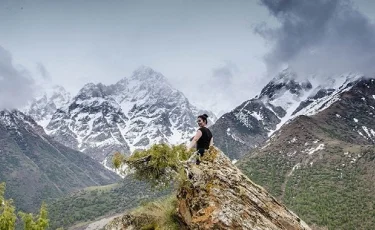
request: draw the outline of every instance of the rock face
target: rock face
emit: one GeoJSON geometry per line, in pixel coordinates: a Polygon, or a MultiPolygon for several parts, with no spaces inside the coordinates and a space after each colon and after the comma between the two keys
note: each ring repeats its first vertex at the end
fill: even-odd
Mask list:
{"type": "Polygon", "coordinates": [[[231,162],[224,154],[216,149],[212,149],[199,166],[195,165],[190,166],[192,176],[191,185],[182,187],[178,192],[178,214],[189,229],[257,229],[261,230],[270,229],[310,229],[301,219],[274,198],[263,188],[255,184],[238,169],[231,162]]]}
{"type": "MultiPolygon", "coordinates": [[[[233,165],[228,157],[216,148],[212,148],[202,159],[201,165],[189,164],[185,166],[190,175],[190,179],[179,188],[177,192],[177,199],[176,210],[178,218],[179,229],[257,229],[261,230],[270,229],[303,229],[307,230],[310,229],[299,217],[280,203],[263,188],[255,184],[233,165]]],[[[108,225],[105,229],[139,229],[146,225],[152,224],[155,221],[152,216],[143,214],[133,215],[127,214],[108,225]]],[[[163,226],[157,226],[158,228],[163,229],[163,226]]]]}

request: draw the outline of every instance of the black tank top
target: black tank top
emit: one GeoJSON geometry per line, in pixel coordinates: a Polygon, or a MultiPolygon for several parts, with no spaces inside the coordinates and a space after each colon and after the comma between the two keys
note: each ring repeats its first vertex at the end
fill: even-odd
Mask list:
{"type": "Polygon", "coordinates": [[[212,137],[211,131],[207,128],[206,127],[202,127],[198,129],[202,132],[202,135],[197,142],[197,149],[209,149],[210,142],[212,137]]]}

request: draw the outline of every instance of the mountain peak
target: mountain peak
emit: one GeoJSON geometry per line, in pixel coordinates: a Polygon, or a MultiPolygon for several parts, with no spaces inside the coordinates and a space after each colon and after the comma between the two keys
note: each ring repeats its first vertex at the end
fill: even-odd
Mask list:
{"type": "Polygon", "coordinates": [[[143,80],[141,81],[150,80],[165,80],[165,78],[161,73],[157,72],[151,68],[147,66],[142,65],[135,70],[130,78],[130,79],[135,80],[143,80]]]}
{"type": "Polygon", "coordinates": [[[284,70],[275,77],[263,88],[261,92],[257,97],[258,98],[263,98],[274,99],[278,96],[284,94],[285,91],[289,91],[292,94],[299,96],[305,92],[303,91],[307,91],[311,89],[312,89],[312,85],[309,80],[305,79],[303,80],[299,80],[299,76],[292,70],[289,68],[284,70]]]}
{"type": "MultiPolygon", "coordinates": [[[[0,124],[9,129],[8,131],[13,130],[27,129],[31,133],[36,133],[39,135],[43,135],[45,134],[43,128],[36,123],[32,118],[31,116],[26,115],[20,111],[15,109],[13,110],[4,110],[0,111],[0,124]]],[[[16,133],[20,133],[17,130],[16,133]]]]}
{"type": "Polygon", "coordinates": [[[270,81],[276,83],[274,84],[281,83],[286,83],[290,81],[296,81],[298,76],[297,73],[290,68],[287,68],[283,70],[270,81]]]}
{"type": "Polygon", "coordinates": [[[91,83],[86,83],[83,88],[79,91],[78,96],[78,97],[82,99],[86,99],[94,97],[104,97],[108,94],[107,91],[107,87],[101,83],[97,84],[91,83]]]}

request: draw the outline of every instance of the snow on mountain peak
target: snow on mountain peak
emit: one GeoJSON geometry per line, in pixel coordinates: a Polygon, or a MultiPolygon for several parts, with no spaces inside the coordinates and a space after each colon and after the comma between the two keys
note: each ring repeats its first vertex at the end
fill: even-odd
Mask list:
{"type": "Polygon", "coordinates": [[[78,97],[82,100],[90,98],[95,98],[99,97],[103,98],[109,94],[109,93],[106,86],[100,83],[99,84],[89,83],[85,85],[84,86],[80,91],[79,90],[78,97]]]}
{"type": "Polygon", "coordinates": [[[299,97],[303,95],[312,88],[312,84],[306,79],[302,80],[298,80],[298,75],[290,69],[286,69],[279,74],[274,78],[263,88],[261,92],[257,97],[259,99],[273,100],[277,99],[281,97],[285,94],[290,94],[290,96],[286,95],[289,98],[299,97]]]}
{"type": "Polygon", "coordinates": [[[276,84],[279,84],[284,83],[284,84],[291,81],[296,81],[297,79],[297,73],[295,72],[290,68],[287,68],[283,70],[270,81],[276,84]]]}
{"type": "Polygon", "coordinates": [[[45,135],[45,133],[42,127],[37,124],[31,117],[26,115],[20,111],[18,110],[4,110],[0,111],[0,124],[7,128],[9,132],[12,132],[18,135],[22,136],[21,132],[19,132],[20,129],[24,129],[30,132],[40,136],[45,135]]]}
{"type": "MultiPolygon", "coordinates": [[[[153,144],[162,142],[173,144],[185,143],[193,135],[198,109],[194,107],[182,93],[171,86],[163,75],[148,67],[141,66],[129,77],[124,78],[118,82],[108,86],[101,84],[87,83],[68,104],[56,111],[46,128],[47,132],[63,144],[86,153],[102,162],[108,155],[118,151],[129,154],[135,150],[145,148],[153,144]]],[[[212,115],[213,121],[217,120],[212,115]]]]}
{"type": "Polygon", "coordinates": [[[160,73],[155,71],[151,68],[146,66],[140,66],[140,67],[136,69],[133,73],[130,78],[132,80],[151,81],[166,81],[165,77],[160,73]]]}
{"type": "Polygon", "coordinates": [[[52,116],[55,112],[57,108],[61,108],[68,104],[71,99],[71,95],[61,86],[54,86],[47,89],[41,96],[37,98],[29,105],[22,110],[27,114],[34,118],[33,119],[41,125],[41,126],[46,127],[52,116]]]}

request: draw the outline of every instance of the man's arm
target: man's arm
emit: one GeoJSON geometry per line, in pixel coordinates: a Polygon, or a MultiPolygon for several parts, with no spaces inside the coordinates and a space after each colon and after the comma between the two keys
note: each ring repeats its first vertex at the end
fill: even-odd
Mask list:
{"type": "Polygon", "coordinates": [[[202,135],[202,133],[199,129],[193,139],[189,145],[187,149],[188,151],[196,145],[196,143],[202,135]]]}

